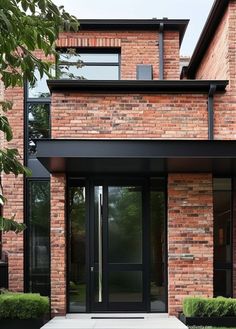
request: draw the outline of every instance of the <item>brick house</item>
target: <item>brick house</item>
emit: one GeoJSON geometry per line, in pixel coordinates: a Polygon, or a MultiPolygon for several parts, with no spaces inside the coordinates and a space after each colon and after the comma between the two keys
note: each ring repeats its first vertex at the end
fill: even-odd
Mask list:
{"type": "Polygon", "coordinates": [[[201,35],[189,64],[181,73],[179,50],[189,20],[82,20],[79,33],[62,33],[57,44],[60,55],[59,65],[63,72],[58,79],[47,81],[41,78],[33,89],[28,86],[5,91],[5,98],[13,101],[14,108],[9,117],[14,130],[14,144],[20,150],[25,162],[32,170],[32,178],[5,176],[1,178],[8,202],[3,211],[6,216],[15,213],[17,218],[26,220],[27,230],[22,234],[4,233],[2,252],[8,260],[9,276],[9,290],[38,292],[51,297],[52,314],[88,312],[168,312],[175,315],[180,311],[183,297],[189,295],[236,297],[236,222],[234,214],[236,205],[234,195],[235,184],[236,128],[236,33],[236,0],[222,1],[216,0],[201,35]],[[85,79],[69,79],[68,73],[80,77],[85,79]],[[77,64],[83,60],[83,66],[77,64]]]}

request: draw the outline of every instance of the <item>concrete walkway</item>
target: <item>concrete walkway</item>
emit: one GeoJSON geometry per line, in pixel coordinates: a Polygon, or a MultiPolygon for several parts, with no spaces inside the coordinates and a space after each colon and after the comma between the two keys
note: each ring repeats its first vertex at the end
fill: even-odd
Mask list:
{"type": "Polygon", "coordinates": [[[108,314],[100,313],[98,314],[69,314],[64,317],[55,317],[42,327],[42,329],[187,329],[187,327],[180,321],[175,317],[167,315],[169,314],[139,313],[122,313],[108,314]]]}

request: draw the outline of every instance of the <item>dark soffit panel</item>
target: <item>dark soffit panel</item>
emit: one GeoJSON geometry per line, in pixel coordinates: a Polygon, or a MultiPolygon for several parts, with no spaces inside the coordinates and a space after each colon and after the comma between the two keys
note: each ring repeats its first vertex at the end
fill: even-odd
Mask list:
{"type": "Polygon", "coordinates": [[[197,140],[41,140],[37,142],[37,157],[42,164],[51,172],[84,173],[145,173],[149,174],[154,173],[183,172],[210,172],[220,174],[229,174],[236,173],[236,141],[219,141],[197,140]]]}

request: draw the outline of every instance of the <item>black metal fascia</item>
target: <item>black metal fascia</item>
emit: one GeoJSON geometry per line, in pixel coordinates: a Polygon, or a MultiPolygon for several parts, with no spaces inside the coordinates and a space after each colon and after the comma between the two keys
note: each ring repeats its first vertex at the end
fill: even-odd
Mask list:
{"type": "Polygon", "coordinates": [[[100,29],[111,30],[113,29],[118,30],[122,30],[127,29],[138,30],[142,29],[157,30],[159,29],[160,24],[164,24],[167,30],[174,30],[179,31],[180,35],[179,40],[180,38],[180,45],[181,45],[186,29],[188,25],[189,21],[188,19],[80,19],[80,30],[102,30],[100,29]]]}
{"type": "Polygon", "coordinates": [[[211,85],[216,85],[216,92],[223,92],[228,84],[228,80],[102,80],[79,80],[61,79],[59,80],[49,80],[47,81],[49,88],[51,92],[104,92],[102,93],[128,92],[159,93],[163,92],[172,93],[174,92],[179,93],[191,92],[196,93],[208,93],[211,85]]]}
{"type": "Polygon", "coordinates": [[[213,140],[214,138],[214,95],[216,91],[216,86],[215,84],[211,84],[209,89],[208,98],[208,138],[209,140],[213,140]]]}
{"type": "Polygon", "coordinates": [[[159,79],[162,80],[164,79],[164,24],[162,23],[160,23],[159,32],[159,79]]]}
{"type": "Polygon", "coordinates": [[[236,141],[232,140],[92,140],[59,139],[37,140],[37,158],[52,158],[56,157],[75,158],[143,158],[196,158],[209,159],[232,158],[236,159],[236,141]]]}
{"type": "Polygon", "coordinates": [[[194,51],[189,64],[187,71],[187,77],[191,79],[195,78],[196,71],[200,64],[206,51],[207,50],[219,24],[224,14],[226,9],[229,2],[229,0],[216,0],[210,12],[204,27],[201,34],[194,51]]]}

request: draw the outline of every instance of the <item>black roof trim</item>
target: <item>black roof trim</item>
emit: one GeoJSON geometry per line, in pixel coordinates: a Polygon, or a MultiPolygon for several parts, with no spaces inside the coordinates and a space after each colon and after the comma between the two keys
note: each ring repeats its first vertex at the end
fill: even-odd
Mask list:
{"type": "Polygon", "coordinates": [[[226,141],[216,140],[212,141],[206,140],[144,140],[140,139],[136,140],[106,139],[76,139],[37,140],[37,158],[47,169],[50,172],[85,173],[118,173],[125,172],[131,174],[144,172],[147,173],[157,173],[180,172],[184,173],[193,172],[212,172],[216,174],[231,175],[236,173],[236,141],[230,140],[226,141]]]}
{"type": "Polygon", "coordinates": [[[49,80],[47,81],[49,88],[51,92],[58,91],[64,91],[69,92],[76,91],[80,91],[107,92],[105,93],[112,92],[156,92],[154,93],[163,92],[208,92],[211,85],[216,85],[216,91],[224,91],[228,83],[228,80],[78,80],[62,79],[60,80],[49,80]]]}
{"type": "Polygon", "coordinates": [[[189,22],[189,19],[80,19],[80,30],[97,30],[106,29],[110,30],[114,29],[116,30],[131,29],[135,30],[140,29],[156,30],[160,28],[160,24],[164,24],[164,29],[169,30],[178,30],[180,33],[180,44],[181,44],[187,27],[189,22]]]}
{"type": "Polygon", "coordinates": [[[201,34],[194,51],[189,64],[187,72],[187,77],[191,79],[195,78],[196,71],[203,58],[204,55],[209,46],[211,40],[214,35],[215,31],[221,20],[223,16],[229,2],[229,0],[215,0],[204,27],[201,34]]]}

